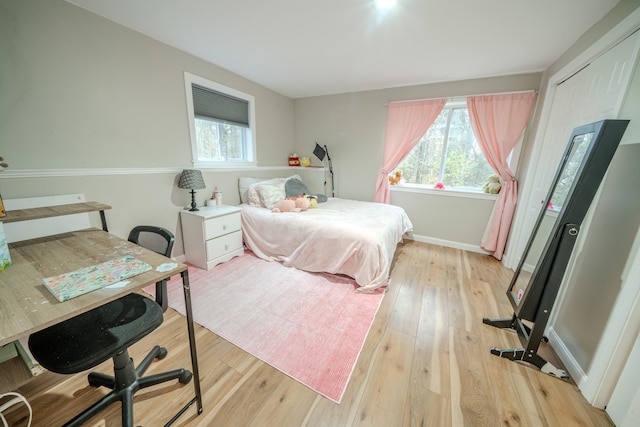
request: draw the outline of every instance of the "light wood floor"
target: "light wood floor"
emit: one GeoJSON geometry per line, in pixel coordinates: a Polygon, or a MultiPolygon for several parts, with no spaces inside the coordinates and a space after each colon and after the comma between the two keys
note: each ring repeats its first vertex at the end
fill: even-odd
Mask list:
{"type": "MultiPolygon", "coordinates": [[[[590,406],[573,383],[551,377],[528,365],[509,361],[489,354],[490,347],[509,348],[521,346],[514,332],[483,325],[482,317],[510,317],[512,313],[505,292],[511,275],[499,262],[488,256],[414,242],[399,245],[392,272],[392,283],[374,323],[341,404],[333,403],[201,327],[196,327],[204,410],[200,416],[193,407],[174,424],[178,426],[382,426],[612,426],[605,413],[590,406]]],[[[57,426],[74,415],[105,392],[88,386],[85,375],[63,376],[48,373],[38,377],[18,390],[30,400],[35,413],[34,426],[57,426]]],[[[169,351],[167,358],[153,363],[149,372],[157,372],[190,365],[184,318],[169,308],[163,325],[131,349],[133,360],[139,360],[154,343],[162,343],[169,351]]],[[[180,386],[177,382],[145,390],[136,396],[134,411],[137,425],[160,426],[193,394],[193,385],[180,386]]],[[[120,426],[119,403],[90,421],[89,426],[120,426]]],[[[110,361],[98,369],[110,374],[110,361]]],[[[15,412],[14,425],[24,425],[15,412]]]]}

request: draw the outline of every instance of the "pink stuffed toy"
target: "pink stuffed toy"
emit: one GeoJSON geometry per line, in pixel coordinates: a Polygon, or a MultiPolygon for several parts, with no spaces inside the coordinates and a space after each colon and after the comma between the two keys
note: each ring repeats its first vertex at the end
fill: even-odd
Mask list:
{"type": "Polygon", "coordinates": [[[272,210],[272,212],[292,212],[296,211],[295,201],[292,199],[282,199],[284,200],[279,201],[276,205],[272,210]]]}
{"type": "Polygon", "coordinates": [[[301,197],[295,198],[289,198],[279,201],[276,205],[272,210],[272,212],[300,212],[308,209],[310,204],[309,200],[305,197],[301,197]]]}
{"type": "Polygon", "coordinates": [[[295,201],[295,205],[300,211],[304,211],[308,209],[310,205],[310,203],[309,199],[303,196],[299,196],[295,201]]]}

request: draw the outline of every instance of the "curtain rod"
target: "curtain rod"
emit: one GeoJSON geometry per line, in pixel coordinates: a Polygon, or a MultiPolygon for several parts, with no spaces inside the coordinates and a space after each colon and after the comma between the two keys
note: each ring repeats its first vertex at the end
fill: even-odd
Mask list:
{"type": "MultiPolygon", "coordinates": [[[[500,95],[509,94],[528,93],[532,92],[537,93],[539,92],[536,90],[525,90],[521,91],[514,91],[508,92],[490,93],[480,94],[464,95],[449,97],[443,97],[449,100],[459,99],[466,98],[470,96],[477,96],[500,95]]],[[[437,97],[435,98],[426,98],[409,100],[395,101],[390,101],[384,104],[386,106],[391,103],[397,103],[412,102],[428,100],[437,99],[442,99],[437,97]]]]}

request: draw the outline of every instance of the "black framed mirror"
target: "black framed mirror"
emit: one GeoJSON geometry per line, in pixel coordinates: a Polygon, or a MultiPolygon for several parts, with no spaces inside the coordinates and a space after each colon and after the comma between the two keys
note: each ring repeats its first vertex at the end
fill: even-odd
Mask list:
{"type": "Polygon", "coordinates": [[[563,378],[569,377],[565,371],[556,368],[537,354],[539,344],[544,338],[543,334],[583,221],[629,122],[628,120],[604,120],[575,128],[573,131],[524,251],[506,293],[514,311],[513,317],[508,319],[483,319],[483,323],[500,328],[510,328],[516,330],[525,348],[500,350],[495,348],[491,349],[491,353],[505,358],[530,362],[545,372],[563,378]]]}
{"type": "Polygon", "coordinates": [[[550,252],[553,241],[550,237],[556,232],[554,226],[561,216],[574,188],[573,184],[579,176],[589,154],[593,152],[593,144],[595,140],[595,130],[591,130],[587,128],[579,128],[574,131],[565,151],[548,193],[542,204],[542,208],[534,226],[533,230],[509,287],[507,294],[516,314],[521,318],[531,320],[531,310],[526,309],[534,306],[530,302],[539,299],[539,293],[534,291],[538,288],[532,285],[532,277],[540,278],[541,274],[540,270],[542,255],[550,252]]]}

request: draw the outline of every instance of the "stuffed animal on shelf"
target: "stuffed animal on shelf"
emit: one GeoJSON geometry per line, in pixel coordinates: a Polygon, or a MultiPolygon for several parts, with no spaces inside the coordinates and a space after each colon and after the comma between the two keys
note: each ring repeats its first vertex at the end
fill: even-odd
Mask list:
{"type": "Polygon", "coordinates": [[[402,179],[402,171],[400,170],[396,170],[394,173],[388,176],[389,181],[391,185],[395,185],[400,183],[402,179]]]}
{"type": "Polygon", "coordinates": [[[482,188],[485,193],[494,194],[498,194],[501,188],[500,177],[497,175],[492,175],[488,177],[488,181],[484,184],[482,188]]]}

